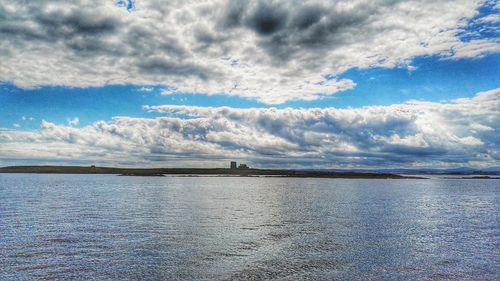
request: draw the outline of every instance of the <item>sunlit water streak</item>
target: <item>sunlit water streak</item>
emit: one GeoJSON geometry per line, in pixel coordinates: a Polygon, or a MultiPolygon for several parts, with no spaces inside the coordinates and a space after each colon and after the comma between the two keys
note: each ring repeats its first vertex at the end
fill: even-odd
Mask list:
{"type": "Polygon", "coordinates": [[[377,280],[440,279],[499,280],[499,210],[500,180],[371,180],[199,177],[165,177],[161,178],[121,177],[110,175],[26,175],[0,174],[0,280],[62,279],[131,280],[255,280],[266,279],[289,280],[377,280]]]}

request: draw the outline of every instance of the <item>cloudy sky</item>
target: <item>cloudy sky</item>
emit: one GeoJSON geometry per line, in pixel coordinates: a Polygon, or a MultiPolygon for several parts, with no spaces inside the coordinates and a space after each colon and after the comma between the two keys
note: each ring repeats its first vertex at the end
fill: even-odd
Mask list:
{"type": "Polygon", "coordinates": [[[66,1],[50,0],[28,1],[0,0],[0,166],[27,164],[61,164],[169,167],[175,166],[224,167],[229,160],[244,161],[255,167],[381,168],[392,167],[500,167],[500,3],[496,0],[416,0],[246,1],[233,0],[177,1],[141,0],[130,1],[100,0],[66,1]]]}

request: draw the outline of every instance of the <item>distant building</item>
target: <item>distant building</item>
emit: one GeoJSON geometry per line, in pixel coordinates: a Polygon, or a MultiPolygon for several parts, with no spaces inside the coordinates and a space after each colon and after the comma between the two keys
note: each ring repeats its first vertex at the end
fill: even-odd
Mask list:
{"type": "Polygon", "coordinates": [[[237,162],[235,161],[231,161],[230,164],[230,168],[232,169],[236,169],[237,167],[237,162]]]}
{"type": "Polygon", "coordinates": [[[245,164],[240,164],[238,168],[239,169],[248,169],[249,167],[245,164]]]}
{"type": "Polygon", "coordinates": [[[91,168],[96,168],[96,166],[95,165],[91,165],[91,168]]]}

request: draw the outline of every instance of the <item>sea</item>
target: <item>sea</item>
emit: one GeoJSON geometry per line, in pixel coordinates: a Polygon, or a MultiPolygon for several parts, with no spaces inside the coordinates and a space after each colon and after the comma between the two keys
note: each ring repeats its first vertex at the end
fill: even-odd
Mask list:
{"type": "Polygon", "coordinates": [[[110,175],[0,174],[0,280],[500,280],[500,179],[453,179],[438,177],[427,179],[341,179],[262,177],[126,177],[110,175]]]}

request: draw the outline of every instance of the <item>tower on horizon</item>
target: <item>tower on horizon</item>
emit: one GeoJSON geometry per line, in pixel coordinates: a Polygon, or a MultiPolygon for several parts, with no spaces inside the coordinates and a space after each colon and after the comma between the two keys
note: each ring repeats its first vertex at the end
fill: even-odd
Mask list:
{"type": "Polygon", "coordinates": [[[230,168],[232,169],[236,169],[237,167],[237,162],[235,161],[231,161],[230,164],[230,168]]]}

